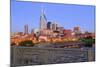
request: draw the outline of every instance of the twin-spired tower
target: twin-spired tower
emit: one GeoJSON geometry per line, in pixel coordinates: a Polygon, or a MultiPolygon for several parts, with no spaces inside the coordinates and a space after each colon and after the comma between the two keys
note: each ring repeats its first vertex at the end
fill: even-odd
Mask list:
{"type": "Polygon", "coordinates": [[[48,29],[47,28],[47,21],[44,10],[42,7],[40,18],[40,30],[48,29]]]}

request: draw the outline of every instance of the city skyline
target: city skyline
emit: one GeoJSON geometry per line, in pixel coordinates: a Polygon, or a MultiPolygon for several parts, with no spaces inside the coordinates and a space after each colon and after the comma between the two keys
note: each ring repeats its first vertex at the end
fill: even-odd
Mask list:
{"type": "Polygon", "coordinates": [[[23,32],[24,26],[24,25],[28,24],[30,32],[34,27],[34,29],[38,28],[39,29],[40,18],[41,12],[41,6],[43,6],[45,13],[47,21],[56,22],[61,26],[62,26],[66,29],[72,29],[76,26],[80,26],[80,27],[82,30],[83,31],[95,32],[95,8],[94,6],[80,5],[64,4],[59,4],[47,3],[31,2],[17,2],[11,1],[11,9],[13,8],[13,10],[11,10],[11,27],[12,25],[11,30],[11,32],[21,32],[19,31],[23,32]],[[62,13],[59,11],[62,10],[62,13]]]}

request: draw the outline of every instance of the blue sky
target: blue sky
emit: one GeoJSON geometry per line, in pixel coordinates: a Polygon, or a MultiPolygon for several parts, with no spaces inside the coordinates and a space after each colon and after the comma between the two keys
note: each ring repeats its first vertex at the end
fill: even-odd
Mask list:
{"type": "Polygon", "coordinates": [[[66,29],[73,29],[73,27],[77,26],[81,26],[79,27],[83,30],[81,31],[87,31],[94,32],[95,30],[95,6],[85,5],[81,5],[65,4],[60,4],[48,3],[32,2],[24,2],[16,1],[12,0],[11,3],[11,32],[20,32],[22,31],[23,33],[24,29],[24,25],[27,24],[28,24],[29,28],[30,31],[32,28],[37,29],[35,28],[39,28],[40,16],[42,7],[44,8],[46,17],[48,21],[55,22],[56,22],[61,26],[62,26],[66,29]]]}

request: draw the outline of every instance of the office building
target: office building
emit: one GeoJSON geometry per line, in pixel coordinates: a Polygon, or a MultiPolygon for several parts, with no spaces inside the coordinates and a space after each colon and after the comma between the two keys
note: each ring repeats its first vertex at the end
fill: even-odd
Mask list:
{"type": "Polygon", "coordinates": [[[58,27],[57,23],[52,23],[51,28],[53,31],[57,30],[57,25],[58,27]]]}
{"type": "Polygon", "coordinates": [[[51,30],[52,22],[48,22],[47,25],[47,29],[51,30]]]}
{"type": "Polygon", "coordinates": [[[48,29],[47,28],[47,21],[44,11],[44,9],[41,10],[40,21],[40,30],[48,29]]]}
{"type": "Polygon", "coordinates": [[[76,35],[77,35],[81,34],[81,30],[80,27],[76,26],[78,27],[74,27],[74,30],[73,30],[76,35]]]}
{"type": "Polygon", "coordinates": [[[25,25],[24,28],[24,33],[25,35],[28,34],[28,25],[25,25]]]}

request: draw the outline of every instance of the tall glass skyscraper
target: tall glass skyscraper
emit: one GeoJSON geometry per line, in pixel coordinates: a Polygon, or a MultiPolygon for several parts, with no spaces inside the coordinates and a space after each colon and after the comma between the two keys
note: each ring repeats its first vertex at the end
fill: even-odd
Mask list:
{"type": "Polygon", "coordinates": [[[40,30],[42,30],[47,29],[47,21],[44,11],[44,9],[42,7],[40,18],[40,30]]]}
{"type": "Polygon", "coordinates": [[[47,25],[47,29],[51,30],[51,28],[52,22],[48,22],[47,25]]]}

